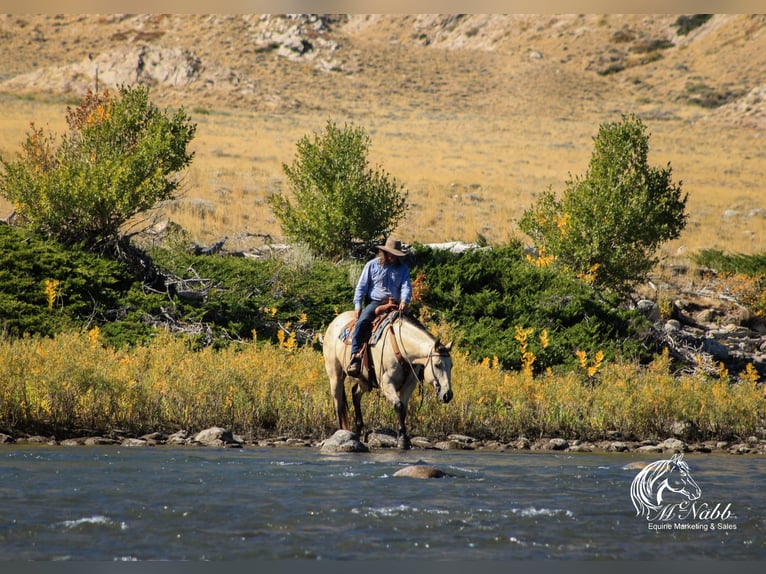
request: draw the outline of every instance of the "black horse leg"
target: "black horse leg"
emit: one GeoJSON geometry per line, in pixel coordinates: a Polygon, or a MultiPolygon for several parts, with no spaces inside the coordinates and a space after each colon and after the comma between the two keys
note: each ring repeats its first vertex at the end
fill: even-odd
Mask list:
{"type": "Polygon", "coordinates": [[[361,399],[363,392],[359,384],[355,384],[352,388],[352,399],[354,407],[355,426],[354,433],[361,437],[361,433],[364,425],[363,422],[361,407],[361,399]]]}
{"type": "Polygon", "coordinates": [[[407,408],[405,404],[398,400],[394,406],[394,408],[398,418],[399,425],[398,432],[398,448],[403,449],[411,449],[411,443],[406,430],[405,424],[406,410],[407,408]]]}

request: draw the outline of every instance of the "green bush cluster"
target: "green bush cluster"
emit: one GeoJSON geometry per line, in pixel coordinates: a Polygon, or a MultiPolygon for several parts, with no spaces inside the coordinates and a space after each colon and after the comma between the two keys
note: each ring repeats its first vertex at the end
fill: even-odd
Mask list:
{"type": "Polygon", "coordinates": [[[528,338],[529,350],[536,356],[535,369],[539,371],[558,366],[573,366],[577,363],[576,351],[592,354],[602,350],[606,358],[646,359],[649,353],[641,341],[641,333],[647,325],[644,318],[634,310],[625,309],[616,295],[600,296],[590,287],[556,268],[536,266],[526,259],[519,243],[510,244],[492,249],[479,249],[461,254],[434,250],[418,245],[416,272],[423,272],[427,288],[424,303],[436,310],[441,318],[454,327],[459,336],[459,347],[470,352],[476,360],[495,356],[504,368],[519,370],[522,366],[522,353],[519,343],[515,338],[517,329],[532,329],[528,338]],[[545,346],[539,339],[543,331],[547,331],[549,344],[545,346]]]}
{"type": "Polygon", "coordinates": [[[766,278],[766,253],[756,254],[733,254],[714,249],[704,249],[697,253],[694,257],[695,262],[700,265],[708,267],[722,273],[728,273],[730,274],[739,273],[754,277],[762,276],[766,278]]]}
{"type": "Polygon", "coordinates": [[[626,295],[658,263],[657,250],[662,243],[678,237],[685,226],[687,215],[685,211],[687,195],[681,193],[681,183],[673,182],[670,164],[663,168],[652,167],[648,164],[649,140],[645,124],[634,115],[624,115],[621,121],[602,123],[594,140],[594,150],[585,176],[572,177],[560,199],[550,189],[542,194],[537,202],[523,214],[518,226],[533,239],[538,247],[555,258],[555,264],[601,287],[626,295]]]}
{"type": "Polygon", "coordinates": [[[692,15],[682,15],[677,18],[675,25],[678,34],[684,36],[689,34],[693,30],[704,25],[714,14],[694,14],[692,15]]]}
{"type": "Polygon", "coordinates": [[[154,207],[159,202],[173,197],[180,183],[174,174],[191,163],[193,154],[186,150],[197,129],[182,109],[171,115],[150,103],[148,88],[139,85],[135,87],[121,87],[118,92],[88,93],[79,107],[67,109],[68,131],[57,144],[54,136],[32,125],[16,161],[0,160],[0,194],[14,204],[19,216],[41,232],[66,243],[86,242],[90,247],[116,241],[122,227],[131,217],[154,207]]]}
{"type": "Polygon", "coordinates": [[[123,298],[133,285],[134,278],[121,263],[88,252],[80,246],[66,246],[56,241],[45,239],[25,228],[0,224],[0,332],[10,336],[18,337],[27,334],[50,336],[67,329],[84,325],[107,322],[117,316],[111,315],[124,306],[123,298]]]}
{"type": "Polygon", "coordinates": [[[350,125],[339,128],[333,121],[327,121],[325,133],[303,138],[297,143],[297,154],[292,164],[283,166],[293,198],[292,202],[284,194],[276,194],[270,197],[270,204],[285,233],[293,242],[305,244],[317,255],[334,259],[365,254],[376,245],[382,243],[405,215],[407,195],[401,184],[380,168],[372,169],[368,163],[368,153],[371,142],[364,128],[350,125]]]}
{"type": "MultiPolygon", "coordinates": [[[[298,332],[298,344],[318,346],[318,337],[337,314],[352,307],[353,284],[350,278],[356,262],[333,263],[319,258],[304,266],[275,257],[260,260],[223,256],[202,256],[162,249],[152,251],[153,262],[169,276],[211,278],[206,298],[188,300],[169,287],[164,293],[148,289],[140,278],[132,276],[124,264],[74,247],[67,247],[12,226],[0,226],[2,261],[0,268],[0,318],[5,334],[16,337],[26,334],[49,336],[66,329],[100,327],[104,342],[118,347],[145,342],[156,332],[155,325],[161,322],[205,327],[197,336],[199,345],[226,346],[229,341],[242,339],[277,340],[280,329],[298,332]],[[54,307],[49,308],[45,290],[46,280],[60,280],[54,307]]],[[[535,330],[530,342],[537,369],[575,364],[577,349],[591,354],[601,349],[607,357],[638,357],[642,348],[638,335],[642,327],[640,315],[620,307],[617,298],[601,298],[590,288],[557,269],[536,267],[525,258],[519,243],[460,254],[416,246],[412,258],[413,276],[421,274],[428,291],[412,309],[419,314],[425,305],[432,318],[451,325],[458,337],[458,344],[475,358],[496,357],[505,368],[519,369],[521,362],[520,348],[514,338],[516,327],[535,330]],[[550,345],[543,349],[538,338],[544,329],[549,333],[550,345]]]]}

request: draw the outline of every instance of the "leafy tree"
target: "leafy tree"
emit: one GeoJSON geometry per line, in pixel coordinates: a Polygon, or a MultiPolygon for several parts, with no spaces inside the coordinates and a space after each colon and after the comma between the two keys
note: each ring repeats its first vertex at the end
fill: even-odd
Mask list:
{"type": "Polygon", "coordinates": [[[286,235],[294,241],[305,243],[315,254],[331,258],[341,258],[345,256],[364,253],[387,237],[405,215],[407,197],[402,185],[379,168],[370,169],[367,157],[371,141],[363,128],[350,125],[338,128],[334,122],[328,120],[324,134],[314,134],[313,139],[305,135],[297,144],[297,155],[291,165],[282,164],[295,202],[280,194],[271,195],[270,204],[286,235]]]}
{"type": "Polygon", "coordinates": [[[68,131],[57,146],[54,137],[32,124],[16,160],[12,162],[0,158],[0,195],[14,203],[19,216],[37,230],[65,243],[83,242],[94,247],[100,243],[109,243],[119,238],[121,227],[135,215],[153,207],[159,202],[173,197],[179,185],[175,173],[190,164],[193,154],[186,150],[197,129],[181,108],[171,116],[150,103],[147,87],[122,87],[115,93],[108,90],[98,93],[89,92],[77,108],[67,108],[68,131]]]}
{"type": "Polygon", "coordinates": [[[647,162],[649,136],[643,123],[633,115],[623,115],[622,121],[602,124],[597,135],[589,167],[584,177],[575,177],[569,180],[562,198],[557,198],[550,189],[543,193],[534,206],[524,213],[519,223],[520,228],[534,240],[540,250],[553,257],[557,263],[597,286],[625,294],[655,266],[658,260],[655,252],[662,243],[678,237],[685,226],[687,215],[685,211],[687,196],[681,194],[681,182],[672,182],[670,164],[665,168],[650,167],[647,162]]]}

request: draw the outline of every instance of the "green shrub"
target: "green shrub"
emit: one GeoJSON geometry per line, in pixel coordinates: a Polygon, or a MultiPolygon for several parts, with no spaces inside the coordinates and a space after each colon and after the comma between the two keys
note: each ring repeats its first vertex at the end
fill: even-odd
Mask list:
{"type": "Polygon", "coordinates": [[[417,246],[414,274],[423,273],[427,287],[424,305],[453,327],[459,336],[459,348],[469,351],[474,360],[495,356],[504,368],[522,369],[523,359],[517,329],[530,330],[527,339],[528,351],[535,355],[534,369],[539,371],[550,367],[577,364],[576,351],[584,351],[590,356],[601,350],[609,360],[617,356],[628,358],[649,358],[640,341],[641,330],[645,323],[639,314],[620,307],[616,296],[601,298],[590,288],[554,267],[536,267],[526,259],[519,244],[511,244],[490,250],[475,250],[461,255],[417,246]],[[547,346],[543,339],[543,331],[547,332],[547,346]]]}
{"type": "Polygon", "coordinates": [[[67,108],[68,131],[57,146],[54,137],[33,125],[15,162],[0,159],[3,169],[0,173],[0,195],[13,202],[19,215],[36,229],[65,243],[85,242],[89,246],[118,239],[121,227],[136,214],[151,209],[159,202],[173,197],[180,183],[173,175],[190,164],[193,154],[186,151],[196,129],[182,109],[170,116],[150,103],[147,87],[120,87],[116,95],[107,90],[99,94],[89,92],[78,108],[67,108]]]}
{"type": "Polygon", "coordinates": [[[569,180],[562,197],[558,198],[550,189],[543,193],[536,203],[524,213],[519,223],[520,229],[529,235],[542,251],[555,257],[557,264],[595,285],[626,295],[657,263],[656,249],[663,243],[678,236],[685,226],[687,215],[685,211],[687,195],[681,195],[681,183],[672,182],[670,164],[665,168],[650,167],[647,162],[649,146],[645,125],[635,115],[623,115],[622,121],[602,124],[594,141],[594,149],[586,175],[569,180]]]}
{"type": "Polygon", "coordinates": [[[682,15],[677,18],[675,25],[678,34],[683,36],[686,35],[693,30],[705,24],[714,15],[710,14],[695,14],[690,16],[682,15]]]}
{"type": "Polygon", "coordinates": [[[305,244],[316,254],[337,260],[350,255],[367,255],[368,251],[387,237],[405,215],[407,195],[400,184],[379,168],[370,169],[367,157],[371,141],[363,128],[347,125],[340,129],[332,121],[328,121],[323,135],[315,134],[313,140],[306,136],[298,142],[296,158],[291,165],[282,164],[295,203],[282,194],[273,194],[270,199],[270,205],[285,234],[295,242],[305,244]]]}
{"type": "Polygon", "coordinates": [[[259,338],[276,340],[279,327],[289,323],[292,329],[300,326],[306,338],[321,332],[338,313],[352,307],[353,287],[349,281],[346,267],[318,259],[307,265],[295,265],[276,257],[258,260],[217,256],[198,256],[159,250],[152,255],[159,266],[182,278],[190,276],[190,268],[201,278],[210,279],[213,285],[203,302],[188,302],[177,296],[172,296],[172,309],[182,320],[209,323],[222,335],[235,338],[251,338],[254,330],[259,338]]]}
{"type": "Polygon", "coordinates": [[[720,250],[710,249],[704,249],[694,256],[695,263],[717,270],[716,271],[723,273],[740,273],[752,276],[761,276],[766,277],[766,253],[756,254],[729,254],[725,253],[720,250]]]}
{"type": "Polygon", "coordinates": [[[28,334],[51,336],[58,332],[92,323],[107,322],[115,318],[118,309],[124,309],[123,294],[131,288],[134,279],[121,263],[86,252],[78,246],[66,247],[55,241],[44,239],[23,228],[0,224],[0,333],[16,337],[28,334]]]}

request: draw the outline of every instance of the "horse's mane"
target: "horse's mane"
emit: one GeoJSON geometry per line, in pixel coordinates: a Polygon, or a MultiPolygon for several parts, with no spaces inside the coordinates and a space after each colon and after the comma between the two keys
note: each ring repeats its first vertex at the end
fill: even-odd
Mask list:
{"type": "Polygon", "coordinates": [[[670,460],[661,460],[650,463],[640,471],[631,484],[631,495],[633,502],[638,514],[643,515],[650,510],[657,510],[663,506],[657,502],[657,494],[655,490],[655,485],[659,479],[663,477],[675,467],[685,470],[689,470],[687,463],[682,460],[682,455],[674,455],[670,460]]]}
{"type": "Polygon", "coordinates": [[[397,312],[398,316],[397,318],[403,322],[409,323],[417,329],[427,335],[434,343],[436,351],[448,353],[448,349],[444,346],[438,338],[434,336],[420,320],[412,314],[406,311],[404,312],[397,312]]]}

